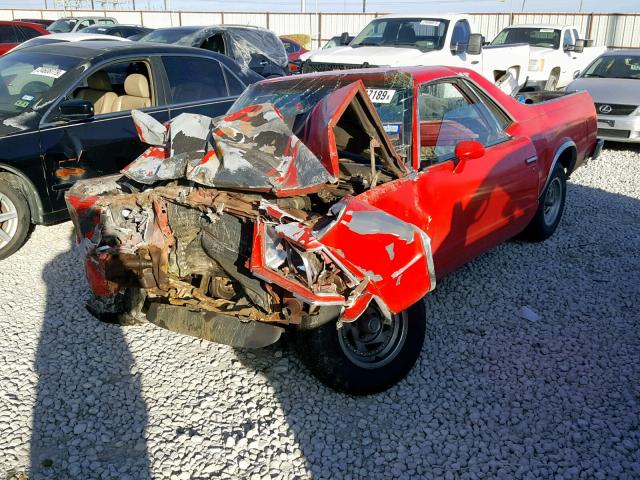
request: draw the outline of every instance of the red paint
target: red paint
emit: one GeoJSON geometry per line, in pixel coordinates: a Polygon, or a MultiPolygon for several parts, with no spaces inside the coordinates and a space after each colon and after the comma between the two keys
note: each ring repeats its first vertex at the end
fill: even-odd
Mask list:
{"type": "MultiPolygon", "coordinates": [[[[15,21],[0,21],[0,26],[9,26],[22,27],[20,28],[31,30],[37,33],[36,37],[37,36],[48,35],[50,32],[46,30],[45,26],[38,24],[29,22],[15,21]]],[[[3,55],[15,47],[20,43],[0,43],[0,55],[3,55]]],[[[16,31],[17,38],[21,38],[22,36],[21,32],[16,31]]]]}

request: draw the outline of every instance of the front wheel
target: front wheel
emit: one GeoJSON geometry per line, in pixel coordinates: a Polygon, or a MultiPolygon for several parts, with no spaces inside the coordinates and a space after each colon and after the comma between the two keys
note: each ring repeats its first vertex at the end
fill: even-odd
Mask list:
{"type": "Polygon", "coordinates": [[[8,257],[17,251],[25,242],[28,237],[31,228],[30,213],[28,204],[23,194],[8,184],[0,180],[0,260],[8,257]]]}
{"type": "Polygon", "coordinates": [[[411,307],[387,320],[373,302],[355,322],[343,323],[339,329],[334,321],[310,331],[298,331],[295,336],[298,355],[310,371],[324,384],[338,391],[355,395],[364,395],[382,392],[402,380],[412,368],[420,354],[424,342],[426,327],[426,315],[424,301],[419,301],[411,307]]]}
{"type": "Polygon", "coordinates": [[[550,237],[556,230],[560,222],[564,210],[566,195],[566,176],[564,170],[561,165],[556,164],[550,175],[549,181],[540,198],[538,208],[533,218],[523,233],[523,237],[529,240],[536,241],[543,241],[550,237]]]}

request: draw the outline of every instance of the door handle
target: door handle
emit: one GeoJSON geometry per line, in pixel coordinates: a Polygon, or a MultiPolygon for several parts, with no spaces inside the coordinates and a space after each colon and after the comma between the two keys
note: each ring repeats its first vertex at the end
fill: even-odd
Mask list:
{"type": "Polygon", "coordinates": [[[472,63],[470,64],[475,65],[479,63],[479,61],[477,60],[475,60],[470,62],[472,63]]]}
{"type": "Polygon", "coordinates": [[[535,163],[538,159],[538,157],[537,156],[533,156],[526,159],[525,158],[525,163],[528,165],[535,163]]]}

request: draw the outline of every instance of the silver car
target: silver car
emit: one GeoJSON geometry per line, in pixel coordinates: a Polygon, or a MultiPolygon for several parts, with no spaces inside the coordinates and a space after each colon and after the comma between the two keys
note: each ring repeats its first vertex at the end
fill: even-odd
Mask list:
{"type": "Polygon", "coordinates": [[[567,87],[568,91],[586,90],[590,93],[594,100],[598,117],[598,137],[607,140],[626,142],[640,142],[640,50],[612,50],[603,54],[595,60],[571,83],[567,87]]]}

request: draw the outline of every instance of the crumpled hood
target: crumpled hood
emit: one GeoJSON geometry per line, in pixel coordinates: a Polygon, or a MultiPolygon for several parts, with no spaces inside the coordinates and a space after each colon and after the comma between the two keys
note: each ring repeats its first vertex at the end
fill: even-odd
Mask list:
{"type": "Polygon", "coordinates": [[[640,105],[640,80],[634,79],[594,78],[579,78],[571,82],[567,87],[567,91],[577,91],[586,90],[592,97],[595,103],[600,103],[620,104],[629,105],[640,105]]]}
{"type": "Polygon", "coordinates": [[[203,186],[250,191],[271,192],[279,196],[295,195],[301,192],[318,190],[324,185],[337,180],[301,140],[293,134],[273,104],[259,104],[249,106],[237,112],[214,119],[201,115],[183,113],[165,126],[141,111],[133,111],[132,116],[141,141],[153,145],[122,171],[125,176],[140,183],[150,185],[158,182],[183,178],[203,186]]]}
{"type": "Polygon", "coordinates": [[[312,62],[353,64],[358,65],[366,62],[371,65],[386,66],[405,66],[413,63],[418,64],[422,61],[434,52],[423,52],[416,48],[384,47],[373,46],[355,47],[344,46],[321,51],[313,55],[309,58],[312,62]]]}

